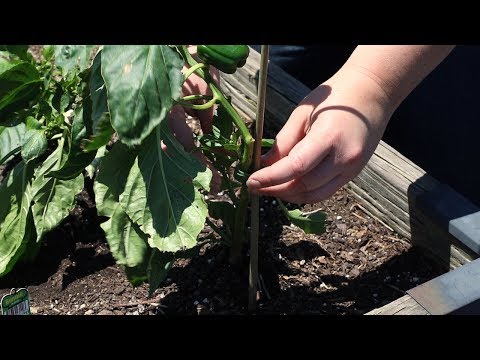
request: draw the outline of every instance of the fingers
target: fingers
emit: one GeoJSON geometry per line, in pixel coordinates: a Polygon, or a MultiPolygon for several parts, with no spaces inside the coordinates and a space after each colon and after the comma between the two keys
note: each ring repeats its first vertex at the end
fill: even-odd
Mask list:
{"type": "Polygon", "coordinates": [[[247,186],[254,191],[281,184],[302,177],[313,169],[328,155],[332,148],[332,142],[328,140],[322,131],[314,131],[312,130],[299,142],[292,149],[287,155],[271,165],[261,169],[251,175],[247,182],[247,186]]]}
{"type": "Polygon", "coordinates": [[[343,176],[339,175],[324,185],[311,192],[299,193],[289,196],[282,197],[282,199],[288,202],[299,204],[314,204],[324,200],[330,197],[344,185],[350,180],[343,176]]]}
{"type": "Polygon", "coordinates": [[[312,192],[328,183],[341,173],[341,167],[335,165],[335,158],[330,153],[324,160],[304,176],[282,184],[265,188],[262,188],[257,191],[260,195],[274,196],[282,198],[295,196],[295,194],[302,193],[312,192]]]}
{"type": "Polygon", "coordinates": [[[308,117],[308,110],[303,107],[299,107],[294,110],[286,123],[277,135],[273,146],[266,154],[262,156],[262,162],[268,166],[278,161],[288,155],[293,147],[305,136],[305,124],[306,114],[308,117]]]}
{"type": "Polygon", "coordinates": [[[186,122],[186,118],[184,110],[181,106],[174,106],[171,111],[168,117],[168,125],[170,129],[175,137],[183,146],[185,150],[189,151],[193,149],[194,145],[194,140],[192,135],[192,131],[186,122]]]}

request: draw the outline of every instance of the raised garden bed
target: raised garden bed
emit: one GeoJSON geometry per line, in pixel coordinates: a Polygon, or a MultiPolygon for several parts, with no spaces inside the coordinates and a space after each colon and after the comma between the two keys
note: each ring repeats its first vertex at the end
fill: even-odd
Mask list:
{"type": "MultiPolygon", "coordinates": [[[[282,220],[278,205],[268,197],[261,200],[260,268],[261,280],[258,313],[279,314],[313,313],[324,314],[363,314],[389,304],[405,295],[406,291],[445,272],[445,264],[430,259],[423,250],[412,248],[410,228],[401,224],[409,224],[411,217],[403,204],[410,205],[404,191],[410,184],[403,187],[392,181],[389,189],[402,200],[390,206],[381,207],[377,200],[386,193],[367,190],[375,177],[369,169],[375,169],[378,158],[386,159],[392,150],[382,143],[370,164],[360,177],[329,199],[305,210],[323,208],[328,214],[327,232],[322,235],[305,235],[301,230],[282,220]]],[[[41,314],[246,314],[247,300],[248,270],[246,261],[235,268],[229,265],[226,250],[218,245],[206,245],[199,256],[191,260],[177,260],[165,283],[149,298],[146,284],[134,289],[128,282],[121,268],[116,265],[109,252],[97,215],[89,186],[78,197],[76,208],[60,228],[49,233],[35,264],[20,266],[0,281],[0,295],[8,292],[13,287],[26,287],[30,291],[32,312],[41,314]]],[[[272,64],[269,68],[269,82],[265,136],[272,138],[298,102],[306,95],[307,88],[272,64]]],[[[255,114],[256,84],[255,75],[258,68],[259,56],[253,50],[246,66],[238,70],[236,74],[223,76],[222,85],[232,95],[233,103],[247,121],[251,121],[255,114]]],[[[453,257],[459,264],[475,257],[459,244],[452,253],[461,254],[453,257]]],[[[396,153],[397,158],[393,163],[401,167],[409,161],[396,153]]],[[[389,184],[392,179],[379,176],[381,182],[389,184]]],[[[203,231],[207,234],[210,230],[207,225],[203,231]]]]}

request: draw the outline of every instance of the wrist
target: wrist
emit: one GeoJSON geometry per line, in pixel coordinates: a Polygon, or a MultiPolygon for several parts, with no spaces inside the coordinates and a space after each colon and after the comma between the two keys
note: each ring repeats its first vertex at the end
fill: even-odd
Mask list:
{"type": "Polygon", "coordinates": [[[322,107],[340,107],[350,108],[360,114],[368,122],[371,127],[383,132],[391,116],[398,106],[397,102],[387,91],[382,84],[369,74],[351,66],[344,66],[333,76],[322,85],[330,88],[330,94],[322,104],[322,107]]]}

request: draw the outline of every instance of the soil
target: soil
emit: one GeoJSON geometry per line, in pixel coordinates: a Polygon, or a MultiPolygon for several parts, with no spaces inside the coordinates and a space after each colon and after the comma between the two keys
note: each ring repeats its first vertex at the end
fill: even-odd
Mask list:
{"type": "MultiPolygon", "coordinates": [[[[327,230],[323,235],[308,235],[285,219],[276,201],[271,198],[261,198],[260,221],[261,227],[259,256],[260,286],[257,314],[362,314],[386,304],[404,295],[406,290],[442,274],[445,270],[409,244],[407,240],[364,212],[361,207],[343,187],[331,198],[313,206],[305,206],[304,210],[322,209],[328,213],[327,230]]],[[[34,263],[17,265],[12,272],[0,280],[0,297],[8,293],[11,288],[26,287],[30,293],[32,314],[101,315],[172,315],[247,314],[248,290],[248,254],[244,255],[242,264],[233,267],[228,261],[228,249],[219,243],[205,245],[197,258],[177,260],[164,284],[149,298],[147,284],[134,288],[128,281],[121,267],[116,265],[111,255],[97,216],[91,182],[87,181],[85,189],[77,196],[77,205],[59,227],[48,234],[34,263]]],[[[266,128],[264,137],[274,137],[274,132],[266,128]]],[[[208,233],[212,230],[206,225],[204,232],[208,233]]]]}

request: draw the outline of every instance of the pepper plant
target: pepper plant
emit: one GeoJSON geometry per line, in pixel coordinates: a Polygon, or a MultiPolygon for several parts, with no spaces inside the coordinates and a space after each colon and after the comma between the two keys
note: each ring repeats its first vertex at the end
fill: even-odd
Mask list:
{"type": "MultiPolygon", "coordinates": [[[[237,262],[248,239],[246,214],[249,203],[249,195],[245,183],[251,170],[254,139],[245,123],[208,71],[211,65],[228,74],[245,65],[250,49],[244,45],[198,45],[198,57],[191,56],[186,45],[148,45],[120,46],[68,45],[44,46],[41,60],[35,60],[28,51],[28,46],[0,46],[0,166],[4,166],[5,177],[0,183],[0,276],[6,275],[18,261],[30,261],[34,258],[46,234],[62,222],[75,205],[76,195],[83,189],[85,177],[92,177],[98,215],[109,219],[101,224],[111,251],[117,263],[124,266],[128,278],[134,286],[149,281],[151,294],[159,286],[177,258],[194,256],[206,242],[220,241],[230,247],[230,261],[237,262]],[[196,145],[192,151],[185,151],[168,126],[169,111],[176,105],[200,110],[216,106],[212,133],[195,135],[196,145]],[[212,171],[194,155],[200,151],[222,176],[222,189],[229,197],[228,201],[207,201],[205,196],[210,190],[212,171]],[[182,96],[182,85],[194,72],[207,83],[212,95],[196,94],[182,96]],[[200,240],[199,235],[207,222],[216,233],[200,240]],[[211,219],[223,220],[219,227],[211,219]],[[185,63],[188,70],[181,72],[185,63]]],[[[319,233],[324,231],[325,213],[304,214],[299,210],[290,211],[281,203],[285,215],[306,231],[319,233]]],[[[271,147],[272,140],[256,139],[271,147]]]]}

